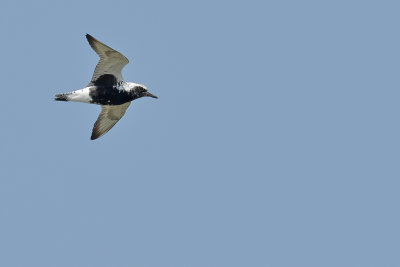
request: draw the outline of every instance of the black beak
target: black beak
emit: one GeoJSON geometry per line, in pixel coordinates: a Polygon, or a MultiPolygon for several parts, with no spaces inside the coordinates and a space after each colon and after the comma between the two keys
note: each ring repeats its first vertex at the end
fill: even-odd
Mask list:
{"type": "Polygon", "coordinates": [[[145,95],[146,96],[154,98],[158,98],[158,97],[148,92],[146,92],[145,95]]]}

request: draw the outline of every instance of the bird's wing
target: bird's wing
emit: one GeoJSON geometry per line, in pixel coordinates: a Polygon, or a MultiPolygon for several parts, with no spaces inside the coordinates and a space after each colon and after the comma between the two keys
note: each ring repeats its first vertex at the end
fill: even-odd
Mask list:
{"type": "Polygon", "coordinates": [[[106,74],[111,74],[115,76],[118,82],[123,80],[121,72],[122,68],[129,62],[127,58],[117,51],[104,44],[88,34],[85,35],[90,45],[100,58],[99,62],[97,64],[95,69],[89,86],[93,84],[101,75],[106,74]]]}
{"type": "Polygon", "coordinates": [[[109,131],[122,117],[125,113],[130,104],[130,102],[129,102],[119,105],[101,105],[101,111],[94,125],[91,137],[91,140],[97,139],[109,131]]]}

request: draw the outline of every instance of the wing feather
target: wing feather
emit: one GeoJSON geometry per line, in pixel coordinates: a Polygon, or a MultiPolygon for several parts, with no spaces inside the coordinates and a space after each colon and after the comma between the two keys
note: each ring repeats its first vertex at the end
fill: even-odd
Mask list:
{"type": "Polygon", "coordinates": [[[91,137],[91,140],[94,140],[100,137],[106,133],[122,118],[130,104],[130,102],[128,102],[121,105],[101,105],[101,111],[94,125],[91,137]]]}
{"type": "Polygon", "coordinates": [[[123,80],[121,72],[124,66],[129,63],[128,59],[120,53],[101,42],[96,39],[90,35],[86,33],[86,37],[90,45],[100,58],[99,62],[97,64],[95,69],[89,86],[93,84],[101,75],[106,74],[111,74],[116,77],[118,82],[123,80]]]}

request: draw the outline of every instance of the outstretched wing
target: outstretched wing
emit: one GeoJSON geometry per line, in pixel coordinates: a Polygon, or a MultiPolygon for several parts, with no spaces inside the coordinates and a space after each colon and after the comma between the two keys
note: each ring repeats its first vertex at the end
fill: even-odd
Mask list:
{"type": "Polygon", "coordinates": [[[100,137],[109,131],[122,117],[125,113],[130,104],[130,102],[128,102],[121,105],[101,105],[101,111],[94,125],[93,132],[92,130],[91,140],[94,140],[100,137]]]}
{"type": "Polygon", "coordinates": [[[122,68],[129,62],[127,58],[117,51],[104,44],[88,34],[85,35],[90,45],[100,58],[99,62],[97,64],[95,69],[89,86],[94,84],[94,83],[101,75],[106,74],[111,74],[115,76],[118,82],[123,80],[121,73],[122,68]]]}

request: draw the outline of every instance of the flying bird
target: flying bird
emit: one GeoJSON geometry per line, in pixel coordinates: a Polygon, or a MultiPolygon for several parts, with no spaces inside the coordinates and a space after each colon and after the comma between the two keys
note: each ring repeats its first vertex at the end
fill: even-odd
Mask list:
{"type": "Polygon", "coordinates": [[[69,101],[96,104],[101,105],[101,111],[95,123],[92,131],[91,140],[97,139],[109,131],[122,117],[133,100],[143,97],[148,97],[159,98],[148,92],[145,86],[137,83],[129,82],[124,82],[121,73],[124,66],[129,62],[127,58],[117,51],[104,44],[88,34],[85,35],[90,45],[100,58],[97,64],[90,82],[85,88],[67,93],[55,94],[55,101],[69,101]]]}

